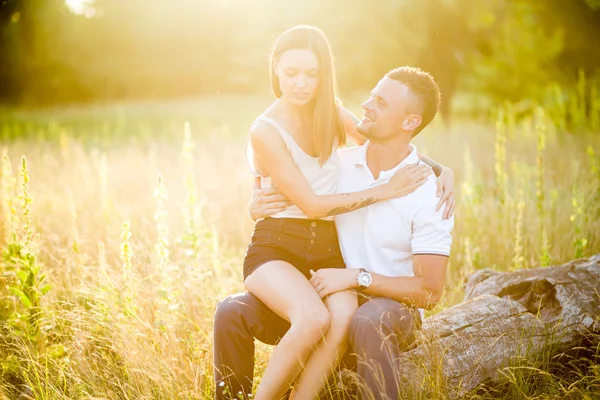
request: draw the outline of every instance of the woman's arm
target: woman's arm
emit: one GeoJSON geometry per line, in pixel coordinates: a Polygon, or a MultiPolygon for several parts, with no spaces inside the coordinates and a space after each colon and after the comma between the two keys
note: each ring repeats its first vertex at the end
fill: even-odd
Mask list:
{"type": "Polygon", "coordinates": [[[420,160],[427,164],[428,165],[433,169],[434,174],[438,177],[441,175],[445,167],[432,159],[420,153],[417,153],[420,160]]]}
{"type": "Polygon", "coordinates": [[[366,142],[366,138],[361,134],[357,131],[357,126],[360,120],[355,116],[347,109],[340,104],[339,105],[339,110],[340,116],[347,138],[351,139],[352,141],[358,145],[362,145],[366,142]]]}
{"type": "Polygon", "coordinates": [[[321,195],[315,194],[302,173],[293,160],[287,149],[285,142],[279,133],[267,124],[256,123],[250,132],[250,140],[255,154],[262,165],[267,171],[273,182],[290,202],[296,205],[310,218],[319,218],[349,212],[383,200],[405,196],[413,191],[425,182],[431,170],[428,166],[420,165],[413,165],[402,168],[388,183],[359,192],[339,194],[321,195]]]}
{"type": "Polygon", "coordinates": [[[423,154],[418,153],[419,158],[428,165],[431,166],[437,178],[436,182],[437,190],[437,195],[440,199],[437,206],[438,211],[444,203],[446,204],[443,215],[443,219],[449,219],[453,214],[455,206],[454,191],[454,181],[455,179],[453,170],[438,163],[423,154]]]}

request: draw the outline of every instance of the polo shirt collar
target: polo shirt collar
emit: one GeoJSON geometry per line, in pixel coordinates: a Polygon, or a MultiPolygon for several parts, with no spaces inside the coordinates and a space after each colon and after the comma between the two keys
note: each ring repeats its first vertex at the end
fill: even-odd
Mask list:
{"type": "MultiPolygon", "coordinates": [[[[390,170],[384,171],[380,174],[380,177],[392,175],[396,173],[399,169],[407,165],[417,163],[419,160],[417,148],[413,144],[409,144],[410,152],[408,156],[401,162],[390,170]]],[[[367,151],[370,141],[366,141],[361,147],[355,165],[356,168],[362,168],[366,171],[368,171],[367,156],[367,151]]]]}

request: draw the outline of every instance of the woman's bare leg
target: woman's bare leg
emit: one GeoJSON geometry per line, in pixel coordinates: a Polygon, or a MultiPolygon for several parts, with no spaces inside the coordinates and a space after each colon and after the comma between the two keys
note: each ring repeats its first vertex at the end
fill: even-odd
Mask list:
{"type": "Polygon", "coordinates": [[[318,342],[322,339],[330,324],[329,312],[309,281],[297,269],[287,262],[279,261],[271,261],[261,266],[246,278],[245,283],[247,290],[256,296],[273,311],[291,323],[291,327],[281,340],[274,350],[258,388],[255,398],[259,400],[268,400],[279,399],[295,381],[305,362],[318,342]]]}
{"type": "Polygon", "coordinates": [[[331,322],[330,327],[323,339],[310,357],[304,369],[301,374],[295,387],[291,398],[295,400],[304,400],[317,398],[324,385],[346,350],[347,344],[347,335],[350,322],[358,306],[357,294],[353,291],[345,291],[332,294],[323,300],[331,315],[331,322]]]}

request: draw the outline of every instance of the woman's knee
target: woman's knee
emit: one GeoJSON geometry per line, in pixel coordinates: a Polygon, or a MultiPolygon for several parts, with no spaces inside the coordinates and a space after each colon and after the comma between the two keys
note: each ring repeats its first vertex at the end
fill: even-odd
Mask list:
{"type": "Polygon", "coordinates": [[[348,305],[350,306],[338,307],[335,309],[330,311],[331,315],[331,320],[330,329],[340,334],[347,335],[352,321],[356,312],[357,308],[356,306],[348,305]]]}
{"type": "Polygon", "coordinates": [[[326,300],[326,304],[331,315],[331,329],[339,329],[343,328],[346,332],[358,308],[358,301],[355,293],[349,292],[338,292],[340,293],[335,293],[326,300]]]}
{"type": "Polygon", "coordinates": [[[291,328],[298,333],[300,340],[305,339],[309,341],[317,341],[322,338],[330,327],[331,321],[331,316],[326,307],[322,303],[305,309],[292,316],[291,328]]]}

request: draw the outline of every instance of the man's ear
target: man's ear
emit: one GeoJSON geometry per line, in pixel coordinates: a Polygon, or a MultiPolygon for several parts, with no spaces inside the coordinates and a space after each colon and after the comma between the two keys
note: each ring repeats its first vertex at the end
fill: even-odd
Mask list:
{"type": "Polygon", "coordinates": [[[422,117],[420,115],[416,114],[411,114],[404,118],[402,125],[403,130],[408,131],[412,131],[419,127],[422,121],[422,117]]]}

